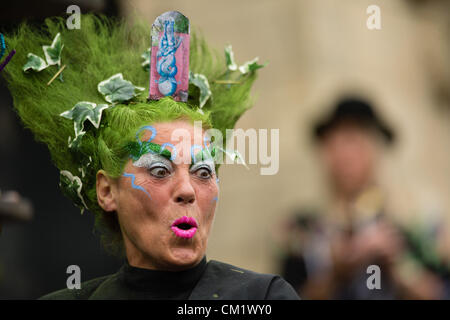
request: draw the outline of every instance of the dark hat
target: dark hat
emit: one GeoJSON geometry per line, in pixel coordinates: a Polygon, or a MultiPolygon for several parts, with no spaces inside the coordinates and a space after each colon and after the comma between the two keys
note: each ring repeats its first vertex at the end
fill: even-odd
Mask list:
{"type": "Polygon", "coordinates": [[[392,129],[379,118],[370,103],[362,99],[356,98],[346,98],[339,101],[331,113],[320,120],[314,125],[313,130],[314,138],[321,140],[326,133],[337,124],[346,120],[350,120],[355,122],[363,127],[371,127],[377,130],[385,139],[386,143],[394,143],[395,135],[392,129]]]}

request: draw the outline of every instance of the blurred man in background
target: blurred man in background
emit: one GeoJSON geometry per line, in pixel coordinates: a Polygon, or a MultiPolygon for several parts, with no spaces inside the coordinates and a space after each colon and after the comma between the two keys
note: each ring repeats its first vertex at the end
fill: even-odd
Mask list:
{"type": "Polygon", "coordinates": [[[328,177],[333,199],[326,212],[319,214],[302,210],[287,226],[289,230],[288,254],[283,263],[284,277],[298,290],[303,298],[312,299],[435,299],[448,297],[448,266],[436,253],[435,247],[430,238],[421,238],[417,233],[400,226],[385,208],[386,197],[384,192],[377,182],[376,172],[378,160],[383,154],[383,148],[394,143],[395,137],[393,131],[378,116],[370,104],[363,100],[351,98],[339,101],[331,113],[314,126],[314,136],[324,168],[328,177]]]}

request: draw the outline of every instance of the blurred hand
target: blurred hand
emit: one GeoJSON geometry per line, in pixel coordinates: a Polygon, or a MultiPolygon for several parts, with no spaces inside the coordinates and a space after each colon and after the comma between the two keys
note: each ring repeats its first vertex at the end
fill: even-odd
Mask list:
{"type": "Polygon", "coordinates": [[[391,265],[402,252],[404,248],[402,237],[397,229],[392,225],[384,221],[380,221],[363,228],[354,235],[352,242],[353,252],[355,259],[362,263],[368,262],[374,259],[380,259],[388,265],[391,265]]]}
{"type": "Polygon", "coordinates": [[[339,275],[344,277],[352,274],[356,268],[360,268],[376,260],[383,264],[386,267],[393,266],[397,258],[402,254],[403,248],[403,239],[395,227],[385,222],[376,222],[359,230],[352,236],[337,236],[333,241],[332,247],[333,259],[336,271],[339,275]]]}

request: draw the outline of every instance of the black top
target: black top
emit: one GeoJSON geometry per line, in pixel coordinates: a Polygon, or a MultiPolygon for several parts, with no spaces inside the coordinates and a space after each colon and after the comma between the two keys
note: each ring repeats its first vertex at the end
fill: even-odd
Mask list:
{"type": "Polygon", "coordinates": [[[207,263],[205,258],[194,268],[178,272],[149,270],[133,267],[127,263],[116,273],[112,275],[94,279],[81,284],[81,289],[64,289],[47,295],[41,298],[53,300],[92,299],[133,299],[137,300],[156,299],[184,299],[207,300],[211,299],[262,300],[266,299],[271,300],[286,299],[293,300],[300,299],[290,285],[279,276],[267,274],[261,274],[243,269],[227,264],[212,260],[207,263]]]}
{"type": "Polygon", "coordinates": [[[118,282],[122,284],[121,289],[129,295],[133,295],[138,299],[188,299],[192,291],[204,272],[207,264],[205,256],[198,265],[190,269],[178,272],[163,271],[144,269],[130,266],[127,261],[118,273],[118,282]]]}

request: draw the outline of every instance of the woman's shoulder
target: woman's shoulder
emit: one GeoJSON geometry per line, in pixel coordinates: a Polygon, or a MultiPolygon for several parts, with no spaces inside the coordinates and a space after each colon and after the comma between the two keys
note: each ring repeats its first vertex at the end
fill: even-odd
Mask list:
{"type": "MultiPolygon", "coordinates": [[[[189,299],[202,300],[215,300],[219,299],[240,300],[295,300],[300,299],[295,291],[284,279],[277,275],[260,273],[241,268],[233,265],[214,260],[210,260],[207,264],[206,270],[190,295],[189,299]]],[[[46,295],[40,298],[42,300],[81,300],[97,298],[105,299],[114,298],[116,293],[121,290],[117,286],[117,272],[116,274],[100,277],[81,283],[81,289],[64,289],[46,295]]]]}
{"type": "Polygon", "coordinates": [[[300,299],[295,291],[284,279],[277,275],[260,273],[245,269],[226,263],[214,260],[209,260],[204,274],[190,296],[190,299],[220,299],[243,300],[295,300],[300,299]]]}

